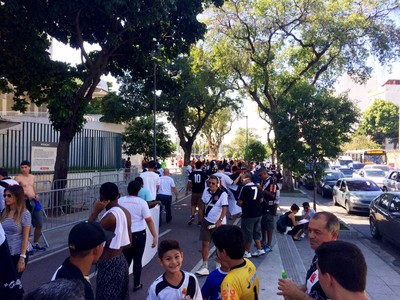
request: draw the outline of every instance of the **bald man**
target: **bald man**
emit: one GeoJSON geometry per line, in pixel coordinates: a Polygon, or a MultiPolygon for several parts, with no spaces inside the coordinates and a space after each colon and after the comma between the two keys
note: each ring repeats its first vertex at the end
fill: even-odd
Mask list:
{"type": "Polygon", "coordinates": [[[176,197],[176,201],[178,201],[178,191],[175,185],[174,179],[170,177],[170,172],[168,168],[167,167],[164,171],[164,175],[160,177],[160,184],[158,189],[157,194],[156,200],[161,202],[160,217],[159,224],[161,227],[162,223],[162,206],[164,205],[165,206],[166,214],[166,222],[167,224],[171,222],[172,218],[171,208],[172,200],[172,193],[174,193],[176,197]]]}

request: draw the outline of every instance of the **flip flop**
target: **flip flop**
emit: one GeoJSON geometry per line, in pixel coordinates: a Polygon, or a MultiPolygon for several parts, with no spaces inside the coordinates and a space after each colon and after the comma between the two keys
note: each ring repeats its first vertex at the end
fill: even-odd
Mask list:
{"type": "Polygon", "coordinates": [[[138,286],[133,288],[133,292],[135,292],[143,288],[143,284],[139,284],[138,286]]]}

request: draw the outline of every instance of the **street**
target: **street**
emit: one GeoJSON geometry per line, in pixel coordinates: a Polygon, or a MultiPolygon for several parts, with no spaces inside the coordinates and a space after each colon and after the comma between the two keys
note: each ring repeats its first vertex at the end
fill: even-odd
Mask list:
{"type": "MultiPolygon", "coordinates": [[[[368,214],[357,213],[349,215],[343,207],[333,205],[332,198],[323,198],[321,195],[317,194],[316,201],[319,206],[319,210],[324,210],[332,212],[347,224],[360,233],[360,237],[359,240],[392,266],[396,272],[400,274],[400,249],[396,248],[396,246],[385,240],[377,240],[371,237],[369,226],[368,214]]],[[[301,191],[305,193],[310,200],[311,208],[314,191],[301,187],[301,191]]]]}

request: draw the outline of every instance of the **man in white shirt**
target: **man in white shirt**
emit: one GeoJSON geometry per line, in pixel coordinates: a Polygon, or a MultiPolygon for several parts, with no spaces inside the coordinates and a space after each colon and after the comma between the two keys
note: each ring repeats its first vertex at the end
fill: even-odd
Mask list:
{"type": "Polygon", "coordinates": [[[162,224],[162,216],[161,212],[162,210],[162,205],[166,206],[165,207],[166,213],[166,222],[167,224],[171,222],[172,218],[171,208],[172,202],[172,192],[174,193],[176,197],[176,201],[178,201],[178,192],[174,182],[173,178],[170,177],[170,172],[168,168],[167,167],[164,171],[164,175],[159,178],[160,183],[157,194],[156,199],[156,200],[161,202],[160,214],[159,223],[160,227],[162,224]]]}
{"type": "Polygon", "coordinates": [[[156,167],[156,163],[154,160],[149,162],[148,167],[148,171],[141,173],[140,176],[143,180],[144,184],[144,187],[148,189],[150,192],[152,200],[153,202],[156,198],[157,192],[157,190],[160,184],[160,177],[156,172],[155,174],[156,167]]]}
{"type": "Polygon", "coordinates": [[[204,209],[204,216],[200,230],[200,238],[199,238],[202,242],[202,255],[203,263],[199,270],[195,274],[202,275],[209,275],[208,262],[209,251],[209,247],[212,237],[212,232],[218,227],[225,223],[226,225],[226,221],[225,217],[227,212],[228,202],[228,196],[226,192],[219,188],[220,180],[217,176],[211,175],[208,180],[207,185],[208,183],[209,188],[204,190],[202,198],[204,209]]]}

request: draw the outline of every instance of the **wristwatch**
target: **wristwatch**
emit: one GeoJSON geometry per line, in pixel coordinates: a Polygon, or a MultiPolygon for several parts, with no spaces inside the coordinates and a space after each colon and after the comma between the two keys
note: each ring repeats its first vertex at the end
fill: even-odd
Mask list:
{"type": "Polygon", "coordinates": [[[25,259],[26,259],[26,255],[24,254],[20,254],[20,257],[24,258],[25,259]]]}

